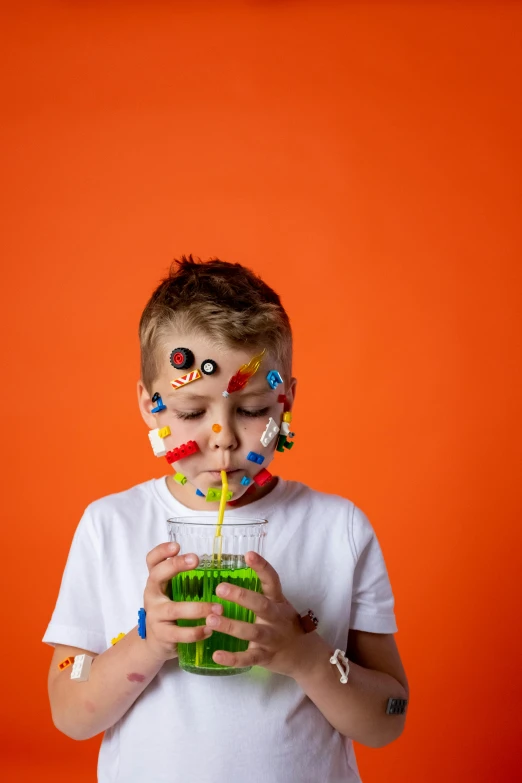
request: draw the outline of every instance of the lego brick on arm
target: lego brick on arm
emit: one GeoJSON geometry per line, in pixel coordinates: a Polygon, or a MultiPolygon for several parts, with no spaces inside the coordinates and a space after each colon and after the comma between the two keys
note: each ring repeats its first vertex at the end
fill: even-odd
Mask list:
{"type": "Polygon", "coordinates": [[[48,680],[48,688],[53,722],[57,729],[72,739],[79,740],[89,739],[111,727],[122,717],[154,678],[164,663],[151,658],[148,647],[138,635],[136,627],[117,643],[95,657],[90,668],[88,680],[82,682],[71,679],[71,667],[60,670],[59,665],[65,658],[79,655],[90,651],[58,645],[52,659],[48,680]]]}

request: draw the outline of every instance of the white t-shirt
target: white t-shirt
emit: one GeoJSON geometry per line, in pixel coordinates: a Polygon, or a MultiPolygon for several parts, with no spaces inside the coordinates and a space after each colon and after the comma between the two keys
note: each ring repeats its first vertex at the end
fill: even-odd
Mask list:
{"type": "MultiPolygon", "coordinates": [[[[98,760],[98,783],[226,783],[248,779],[249,783],[360,783],[352,742],[337,732],[292,678],[258,667],[231,677],[207,677],[183,672],[176,658],[167,662],[119,722],[105,732],[98,760]]],[[[271,493],[245,507],[226,511],[224,523],[238,517],[259,517],[269,520],[263,554],[280,575],[284,595],[301,614],[311,608],[320,620],[318,632],[333,649],[346,650],[349,628],[378,633],[395,633],[394,599],[380,546],[368,518],[351,501],[338,496],[317,492],[298,482],[279,480],[271,493]]],[[[166,520],[172,516],[206,515],[216,518],[216,511],[190,511],[171,495],[162,477],[95,501],[87,508],[75,532],[53,616],[42,640],[48,644],[72,645],[100,654],[110,647],[112,638],[135,627],[147,577],[146,554],[156,545],[168,540],[166,520]]]]}

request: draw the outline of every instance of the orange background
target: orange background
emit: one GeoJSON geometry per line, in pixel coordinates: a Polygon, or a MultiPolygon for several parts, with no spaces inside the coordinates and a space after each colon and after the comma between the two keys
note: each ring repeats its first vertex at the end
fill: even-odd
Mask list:
{"type": "Polygon", "coordinates": [[[71,539],[83,509],[91,500],[169,471],[152,454],[134,396],[138,365],[137,323],[143,306],[173,257],[189,253],[248,264],[279,292],[294,324],[298,395],[294,419],[297,448],[274,462],[280,474],[353,499],[372,520],[384,551],[396,599],[399,647],[412,689],[407,728],[399,741],[378,751],[356,746],[363,783],[512,782],[520,770],[520,608],[521,192],[521,3],[273,2],[56,2],[12,3],[2,22],[2,147],[7,180],[3,198],[4,433],[3,468],[3,646],[2,779],[93,782],[100,737],[79,744],[59,734],[52,724],[45,685],[51,653],[40,641],[52,613],[71,539]],[[311,371],[330,367],[330,378],[311,371]]]}

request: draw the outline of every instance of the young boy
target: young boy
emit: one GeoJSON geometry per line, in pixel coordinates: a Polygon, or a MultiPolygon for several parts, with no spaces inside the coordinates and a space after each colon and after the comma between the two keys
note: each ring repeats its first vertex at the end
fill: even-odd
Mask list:
{"type": "MultiPolygon", "coordinates": [[[[43,641],[55,647],[48,682],[53,721],[58,729],[77,741],[105,732],[98,761],[98,783],[228,783],[245,779],[252,783],[350,783],[360,781],[351,740],[377,749],[395,740],[403,731],[408,685],[395,642],[394,600],[380,546],[367,517],[351,501],[272,476],[267,470],[277,449],[292,444],[289,422],[297,385],[291,371],[292,339],[289,320],[277,294],[245,267],[214,260],[203,264],[183,256],[153,294],[140,321],[141,378],[138,384],[139,407],[156,452],[174,460],[170,474],[96,501],[86,509],[74,536],[55,609],[43,641]],[[227,599],[256,611],[255,624],[222,618],[220,603],[174,602],[167,595],[171,577],[194,567],[196,559],[168,542],[166,518],[206,514],[216,520],[218,503],[205,500],[209,489],[222,488],[221,471],[225,469],[233,500],[226,506],[225,523],[244,516],[268,519],[264,556],[247,554],[247,561],[261,579],[263,595],[230,586],[227,599]],[[214,653],[214,662],[233,667],[253,666],[247,673],[222,677],[197,676],[179,669],[176,644],[205,639],[215,629],[250,642],[246,653],[214,653]],[[81,681],[71,678],[72,658],[85,654],[95,660],[81,681]],[[205,618],[199,627],[179,627],[180,618],[205,618]],[[194,452],[179,448],[191,442],[198,445],[194,452]],[[263,458],[262,465],[251,459],[251,452],[263,458]]],[[[77,658],[85,667],[91,658],[77,658]]]]}

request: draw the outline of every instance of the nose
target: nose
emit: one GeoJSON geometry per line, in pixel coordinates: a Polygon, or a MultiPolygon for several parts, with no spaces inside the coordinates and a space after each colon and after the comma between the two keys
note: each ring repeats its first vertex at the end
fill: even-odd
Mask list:
{"type": "Polygon", "coordinates": [[[235,430],[227,420],[221,419],[219,422],[220,428],[211,429],[209,441],[210,449],[214,451],[220,450],[225,451],[232,451],[238,447],[238,439],[235,430]]]}

